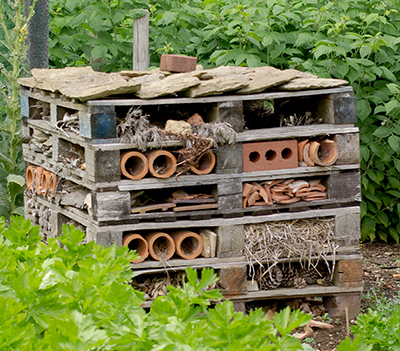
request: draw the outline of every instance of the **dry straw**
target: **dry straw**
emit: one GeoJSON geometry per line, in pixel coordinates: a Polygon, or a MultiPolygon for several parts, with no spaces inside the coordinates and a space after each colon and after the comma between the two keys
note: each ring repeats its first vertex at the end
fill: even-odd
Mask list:
{"type": "Polygon", "coordinates": [[[269,270],[280,262],[300,261],[302,265],[307,263],[309,269],[314,266],[315,270],[320,260],[324,260],[329,270],[333,275],[337,244],[335,240],[334,229],[334,218],[315,218],[311,219],[301,219],[288,221],[268,222],[260,224],[245,225],[245,253],[249,266],[250,276],[254,277],[255,272],[254,265],[256,263],[261,265],[266,264],[269,270]],[[329,264],[330,259],[333,262],[329,264]]]}

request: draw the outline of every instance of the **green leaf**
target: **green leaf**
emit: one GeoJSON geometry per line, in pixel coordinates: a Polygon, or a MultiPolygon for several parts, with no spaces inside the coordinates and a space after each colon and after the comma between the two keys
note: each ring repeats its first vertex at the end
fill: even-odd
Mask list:
{"type": "Polygon", "coordinates": [[[398,84],[396,84],[390,83],[386,85],[390,92],[394,95],[399,94],[400,92],[400,88],[398,84]]]}
{"type": "Polygon", "coordinates": [[[108,51],[108,48],[105,46],[97,46],[91,51],[91,55],[94,61],[100,58],[104,58],[106,55],[108,51]]]}
{"type": "Polygon", "coordinates": [[[387,138],[392,132],[390,128],[385,126],[379,126],[373,133],[373,135],[379,138],[387,138]]]}
{"type": "Polygon", "coordinates": [[[363,341],[361,337],[357,337],[352,341],[347,335],[346,339],[341,342],[337,349],[337,351],[371,351],[373,347],[373,345],[368,345],[363,341]]]}
{"type": "Polygon", "coordinates": [[[400,153],[400,137],[395,135],[391,135],[390,137],[389,135],[388,142],[389,146],[397,153],[400,153]]]}
{"type": "Polygon", "coordinates": [[[361,121],[365,120],[371,113],[371,107],[369,101],[365,99],[360,99],[362,100],[357,101],[357,114],[361,121]]]}

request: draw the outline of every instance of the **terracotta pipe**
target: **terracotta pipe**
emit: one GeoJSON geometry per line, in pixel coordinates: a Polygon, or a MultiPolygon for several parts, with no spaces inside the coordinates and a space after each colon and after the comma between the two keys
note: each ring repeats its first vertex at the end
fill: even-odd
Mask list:
{"type": "Polygon", "coordinates": [[[35,173],[35,189],[36,193],[42,195],[42,186],[41,182],[43,181],[43,177],[44,169],[41,167],[37,167],[35,173]]]}
{"type": "Polygon", "coordinates": [[[149,248],[148,243],[141,235],[133,233],[132,233],[125,236],[124,237],[123,242],[123,246],[127,246],[130,250],[134,250],[141,256],[135,260],[131,260],[132,263],[138,263],[144,261],[149,255],[149,248]]]}
{"type": "Polygon", "coordinates": [[[315,141],[310,144],[310,156],[314,163],[320,166],[330,166],[334,164],[337,160],[339,155],[339,149],[335,141],[327,139],[319,141],[320,142],[315,141]]]}
{"type": "Polygon", "coordinates": [[[129,151],[124,153],[121,157],[120,162],[120,166],[122,174],[129,179],[136,180],[142,179],[148,172],[148,161],[145,155],[137,151],[129,151]]]}
{"type": "Polygon", "coordinates": [[[188,260],[197,258],[203,251],[203,241],[200,235],[196,233],[186,230],[180,230],[171,233],[171,237],[172,237],[175,243],[176,249],[176,254],[183,258],[188,260]]]}
{"type": "Polygon", "coordinates": [[[150,173],[155,177],[160,178],[168,178],[172,176],[175,171],[177,166],[176,167],[177,162],[175,156],[170,152],[166,150],[154,150],[147,154],[150,173]]]}
{"type": "Polygon", "coordinates": [[[200,158],[198,162],[198,167],[191,166],[189,170],[196,174],[201,175],[209,174],[213,169],[216,163],[216,157],[212,150],[207,150],[200,158]]]}
{"type": "Polygon", "coordinates": [[[25,176],[26,182],[26,187],[31,190],[35,179],[36,166],[29,165],[26,169],[26,178],[25,176]]]}
{"type": "Polygon", "coordinates": [[[164,261],[170,259],[174,255],[175,251],[175,245],[174,241],[171,236],[165,233],[161,232],[153,232],[145,235],[144,237],[148,243],[149,253],[152,258],[158,261],[164,261]]]}
{"type": "Polygon", "coordinates": [[[304,146],[303,151],[303,160],[306,164],[308,166],[315,166],[315,164],[313,160],[311,159],[310,154],[310,143],[306,143],[304,146]]]}

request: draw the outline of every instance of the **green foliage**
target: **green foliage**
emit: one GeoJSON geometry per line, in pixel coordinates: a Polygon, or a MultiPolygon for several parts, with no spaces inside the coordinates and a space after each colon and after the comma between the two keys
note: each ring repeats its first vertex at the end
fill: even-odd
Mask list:
{"type": "Polygon", "coordinates": [[[397,83],[400,77],[400,41],[398,34],[400,27],[400,15],[398,11],[398,1],[382,0],[291,0],[241,0],[234,2],[226,0],[162,0],[155,2],[143,1],[132,5],[125,1],[113,1],[53,0],[51,26],[53,33],[50,52],[53,64],[58,67],[69,65],[84,65],[91,62],[104,70],[131,67],[132,18],[142,13],[137,10],[148,8],[150,12],[150,60],[152,66],[158,66],[161,53],[165,52],[195,56],[204,67],[212,67],[220,65],[240,65],[251,66],[270,65],[284,69],[295,68],[322,76],[346,79],[353,87],[357,98],[358,120],[361,141],[360,156],[363,202],[361,206],[362,226],[362,240],[375,239],[399,241],[400,223],[400,182],[397,177],[400,170],[400,87],[397,83]],[[105,57],[96,63],[92,60],[105,57]]]}
{"type": "Polygon", "coordinates": [[[399,349],[400,341],[400,309],[397,301],[388,303],[383,310],[376,310],[369,309],[367,313],[360,314],[357,318],[356,323],[351,329],[354,334],[360,339],[362,339],[366,343],[371,346],[371,350],[384,351],[393,351],[399,349]]]}
{"type": "MultiPolygon", "coordinates": [[[[23,17],[24,0],[6,1],[0,0],[0,37],[3,38],[0,42],[0,52],[1,56],[0,67],[1,78],[0,83],[0,125],[0,216],[4,216],[8,218],[13,214],[23,214],[23,201],[24,177],[22,177],[24,165],[22,155],[20,128],[21,115],[20,114],[20,89],[17,79],[22,75],[27,51],[25,41],[27,34],[27,24],[33,13],[33,6],[31,9],[27,18],[23,17]]],[[[33,5],[37,3],[34,0],[33,5]]]]}
{"type": "Polygon", "coordinates": [[[49,239],[48,245],[40,241],[39,227],[32,227],[31,222],[20,217],[12,217],[10,225],[6,228],[4,218],[0,222],[0,304],[2,308],[0,315],[0,350],[7,350],[166,350],[271,350],[302,350],[301,342],[289,334],[296,328],[307,324],[312,317],[297,311],[291,313],[289,307],[276,315],[273,321],[268,320],[261,309],[251,312],[248,316],[234,311],[232,302],[227,300],[220,303],[222,296],[218,290],[207,290],[208,285],[215,283],[218,278],[212,269],[203,269],[199,278],[196,270],[189,267],[185,270],[187,279],[182,288],[168,287],[169,293],[165,296],[155,299],[148,314],[140,306],[144,301],[143,294],[134,290],[129,284],[133,276],[129,261],[139,256],[125,247],[118,248],[114,246],[106,248],[92,242],[83,245],[84,234],[73,226],[64,226],[61,237],[49,239]],[[211,301],[220,302],[211,308],[211,301]],[[57,239],[64,245],[59,246],[57,239]]]}

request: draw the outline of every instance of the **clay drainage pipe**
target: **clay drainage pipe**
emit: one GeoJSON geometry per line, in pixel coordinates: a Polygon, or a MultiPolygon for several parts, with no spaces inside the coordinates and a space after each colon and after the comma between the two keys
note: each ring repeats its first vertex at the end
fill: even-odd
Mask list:
{"type": "Polygon", "coordinates": [[[149,250],[148,243],[141,235],[133,233],[124,236],[123,242],[123,246],[125,246],[129,248],[129,250],[136,250],[137,254],[139,254],[140,257],[134,260],[131,260],[132,263],[138,263],[143,261],[147,258],[149,254],[149,250]]]}
{"type": "Polygon", "coordinates": [[[176,169],[177,162],[175,156],[170,152],[166,150],[155,150],[148,153],[149,172],[155,177],[160,178],[168,178],[172,176],[176,169]]]}
{"type": "Polygon", "coordinates": [[[144,236],[148,244],[149,252],[150,256],[154,259],[158,261],[165,261],[169,259],[174,255],[175,251],[175,245],[174,241],[171,236],[165,233],[161,232],[153,232],[144,236]]]}
{"type": "Polygon", "coordinates": [[[309,150],[310,156],[314,163],[320,166],[330,166],[334,164],[337,160],[339,155],[339,150],[336,142],[332,140],[326,139],[327,140],[322,140],[318,142],[317,141],[311,142],[309,150]]]}
{"type": "Polygon", "coordinates": [[[203,241],[200,235],[196,233],[186,230],[181,230],[170,233],[175,243],[176,249],[176,254],[183,258],[188,260],[197,258],[202,252],[203,250],[203,241]]]}
{"type": "Polygon", "coordinates": [[[208,174],[212,171],[214,167],[216,162],[216,157],[212,150],[208,150],[199,158],[197,167],[191,166],[189,170],[198,175],[201,175],[208,174]]]}
{"type": "Polygon", "coordinates": [[[148,172],[148,161],[145,155],[137,151],[130,151],[125,153],[121,156],[120,165],[121,171],[123,175],[129,179],[134,180],[139,180],[143,178],[148,172]]]}
{"type": "Polygon", "coordinates": [[[32,188],[34,184],[35,179],[36,167],[31,165],[26,168],[26,185],[28,189],[32,190],[32,188]]]}
{"type": "Polygon", "coordinates": [[[55,194],[55,192],[57,184],[57,180],[55,174],[49,171],[46,170],[45,169],[41,175],[41,178],[39,182],[40,192],[43,195],[51,195],[51,196],[55,194]]]}

